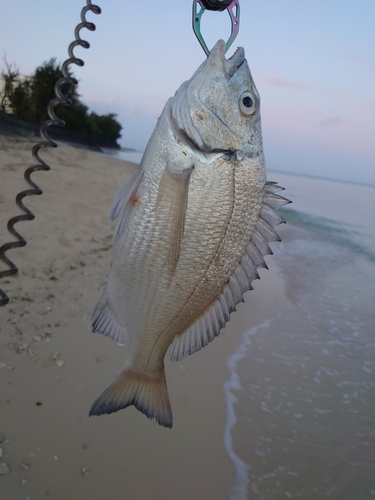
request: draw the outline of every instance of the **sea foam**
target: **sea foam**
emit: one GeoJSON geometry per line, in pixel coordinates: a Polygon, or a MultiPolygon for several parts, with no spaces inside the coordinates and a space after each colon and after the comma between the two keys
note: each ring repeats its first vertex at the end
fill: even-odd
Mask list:
{"type": "Polygon", "coordinates": [[[259,325],[255,326],[243,336],[243,340],[238,350],[227,359],[227,363],[230,373],[230,379],[224,383],[224,387],[227,409],[227,414],[226,425],[224,431],[224,445],[226,450],[235,470],[235,478],[229,496],[230,500],[243,500],[247,499],[247,494],[249,482],[249,472],[251,465],[242,460],[234,451],[232,431],[238,419],[235,410],[235,405],[238,400],[234,392],[242,389],[239,375],[236,370],[238,361],[245,357],[251,343],[251,337],[263,328],[268,328],[271,323],[277,318],[270,319],[259,325]]]}

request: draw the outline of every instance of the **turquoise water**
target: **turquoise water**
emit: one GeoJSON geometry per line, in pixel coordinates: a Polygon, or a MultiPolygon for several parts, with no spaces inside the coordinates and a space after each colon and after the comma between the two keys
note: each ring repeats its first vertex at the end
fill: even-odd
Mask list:
{"type": "Polygon", "coordinates": [[[225,385],[228,411],[228,421],[224,441],[236,471],[236,477],[229,497],[233,499],[277,500],[285,498],[359,500],[375,498],[375,193],[374,187],[275,173],[268,178],[277,181],[286,188],[285,195],[294,202],[282,213],[289,223],[283,232],[283,243],[275,247],[275,256],[291,306],[288,310],[260,325],[256,325],[244,336],[241,347],[227,359],[231,377],[225,385]]]}

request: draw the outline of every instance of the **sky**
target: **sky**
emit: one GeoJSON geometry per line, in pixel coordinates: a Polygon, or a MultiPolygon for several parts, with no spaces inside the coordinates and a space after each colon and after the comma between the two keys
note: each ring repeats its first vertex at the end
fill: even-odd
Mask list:
{"type": "MultiPolygon", "coordinates": [[[[261,107],[264,147],[268,170],[280,171],[375,185],[375,0],[240,0],[241,11],[240,32],[228,55],[238,46],[243,46],[253,77],[262,99],[261,107]]],[[[81,99],[90,109],[99,113],[116,113],[123,127],[120,145],[143,151],[166,101],[185,80],[189,78],[206,56],[194,36],[191,26],[192,0],[137,0],[100,1],[102,15],[89,14],[88,18],[96,24],[96,32],[81,30],[81,36],[91,44],[90,49],[77,48],[75,54],[85,60],[85,67],[70,66],[78,80],[81,99]]],[[[37,66],[53,57],[62,62],[68,57],[67,47],[74,38],[73,33],[86,0],[65,0],[61,2],[46,0],[0,0],[0,50],[9,62],[15,62],[23,74],[31,74],[37,66]]],[[[205,12],[202,19],[202,31],[209,48],[220,38],[228,39],[230,31],[230,21],[227,12],[205,12]]]]}

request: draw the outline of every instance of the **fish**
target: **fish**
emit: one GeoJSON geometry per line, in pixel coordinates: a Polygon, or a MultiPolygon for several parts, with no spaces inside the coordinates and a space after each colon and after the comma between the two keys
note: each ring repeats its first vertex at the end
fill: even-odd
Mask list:
{"type": "Polygon", "coordinates": [[[109,414],[132,405],[149,418],[168,428],[173,426],[172,410],[166,383],[164,360],[168,349],[171,361],[178,361],[196,352],[214,340],[227,323],[254,279],[259,279],[258,268],[268,268],[263,256],[273,253],[269,242],[281,240],[274,228],[285,220],[276,210],[290,201],[277,192],[282,189],[277,183],[267,181],[261,131],[260,98],[253,79],[242,47],[226,60],[224,40],[219,40],[191,78],[182,84],[173,97],[169,98],[151,136],[139,167],[115,195],[110,218],[117,221],[111,265],[108,281],[93,312],[90,324],[91,330],[109,337],[120,344],[129,343],[126,362],[115,379],[93,403],[89,415],[109,414]]]}

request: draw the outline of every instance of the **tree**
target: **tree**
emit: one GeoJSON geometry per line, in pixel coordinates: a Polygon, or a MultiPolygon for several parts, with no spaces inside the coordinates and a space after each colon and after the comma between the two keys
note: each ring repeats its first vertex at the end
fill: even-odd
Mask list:
{"type": "Polygon", "coordinates": [[[1,72],[4,82],[4,86],[0,94],[0,105],[3,112],[6,112],[8,107],[10,103],[10,97],[12,94],[14,85],[19,75],[19,70],[15,63],[8,63],[7,59],[5,54],[3,60],[6,70],[1,72]]]}
{"type": "MultiPolygon", "coordinates": [[[[51,99],[55,98],[54,86],[63,75],[54,57],[37,68],[30,79],[18,82],[16,86],[12,86],[12,91],[9,97],[10,107],[14,115],[26,120],[37,122],[41,122],[48,118],[48,105],[51,99]]],[[[93,144],[113,145],[121,136],[120,132],[122,128],[121,124],[117,121],[114,113],[99,115],[94,112],[89,113],[88,107],[80,101],[77,86],[67,84],[62,86],[62,93],[71,100],[71,105],[58,107],[57,112],[58,117],[65,121],[67,130],[82,134],[93,144]]],[[[75,77],[69,71],[69,77],[75,77]]]]}
{"type": "Polygon", "coordinates": [[[15,115],[22,119],[32,121],[33,117],[31,106],[31,85],[30,81],[26,80],[24,81],[19,81],[16,87],[12,91],[8,98],[10,107],[15,115]]]}
{"type": "Polygon", "coordinates": [[[117,141],[121,136],[122,126],[116,119],[117,114],[111,113],[104,115],[98,115],[94,112],[91,112],[90,117],[91,121],[97,128],[100,131],[102,140],[104,142],[110,142],[117,141]]]}
{"type": "MultiPolygon", "coordinates": [[[[59,79],[63,77],[63,75],[54,57],[48,61],[43,63],[40,67],[37,67],[31,81],[31,105],[34,121],[40,122],[46,120],[48,117],[47,107],[51,99],[55,98],[54,86],[59,79]]],[[[79,102],[79,97],[77,87],[71,84],[62,86],[62,93],[75,104],[79,102]]],[[[68,71],[68,76],[73,77],[72,73],[68,71]]]]}

